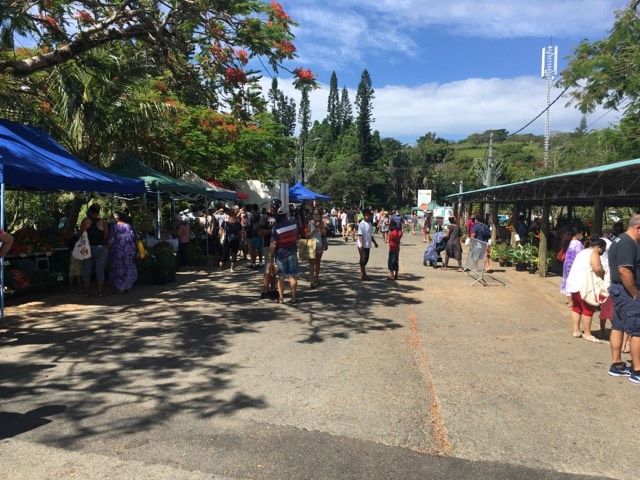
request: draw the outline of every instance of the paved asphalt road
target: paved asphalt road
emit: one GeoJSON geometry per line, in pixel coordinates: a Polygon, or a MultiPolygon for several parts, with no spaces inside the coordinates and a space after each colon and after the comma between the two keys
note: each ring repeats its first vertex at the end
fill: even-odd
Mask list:
{"type": "Polygon", "coordinates": [[[637,404],[638,389],[602,375],[608,347],[567,340],[562,308],[549,281],[510,272],[500,272],[507,287],[471,287],[468,278],[451,271],[437,271],[421,266],[422,244],[407,236],[401,257],[401,282],[385,282],[385,245],[371,253],[371,283],[358,281],[355,246],[335,239],[326,255],[320,288],[310,290],[303,270],[299,305],[280,305],[256,299],[260,274],[244,268],[234,273],[196,271],[179,275],[178,286],[137,288],[133,294],[95,298],[61,295],[9,309],[10,318],[0,331],[0,469],[5,479],[59,478],[258,479],[524,479],[637,478],[638,462],[631,456],[611,464],[610,451],[638,452],[637,433],[623,409],[616,409],[613,430],[600,405],[637,404]]]}

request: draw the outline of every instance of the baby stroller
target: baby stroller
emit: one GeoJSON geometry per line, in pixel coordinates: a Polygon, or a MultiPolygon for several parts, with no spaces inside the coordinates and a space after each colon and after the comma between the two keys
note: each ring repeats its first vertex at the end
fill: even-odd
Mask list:
{"type": "Polygon", "coordinates": [[[426,247],[423,257],[423,266],[431,266],[435,268],[437,267],[438,262],[442,262],[440,257],[440,253],[446,249],[447,239],[444,232],[436,232],[433,236],[432,242],[426,247]]]}

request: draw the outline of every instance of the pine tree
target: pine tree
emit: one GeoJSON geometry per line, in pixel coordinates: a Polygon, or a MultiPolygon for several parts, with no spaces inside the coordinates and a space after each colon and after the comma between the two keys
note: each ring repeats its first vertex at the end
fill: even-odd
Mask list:
{"type": "Polygon", "coordinates": [[[305,86],[301,90],[301,98],[299,110],[298,115],[298,120],[300,127],[300,139],[302,146],[307,141],[309,133],[309,129],[311,125],[311,112],[309,94],[309,88],[305,86]]]}
{"type": "Polygon", "coordinates": [[[341,132],[344,133],[349,127],[353,121],[353,113],[352,108],[347,89],[344,86],[341,93],[341,100],[339,106],[339,115],[341,132]]]}
{"type": "Polygon", "coordinates": [[[294,99],[285,96],[281,94],[278,100],[278,107],[280,111],[280,122],[286,129],[288,135],[293,136],[295,131],[296,123],[296,104],[294,99]]]}
{"type": "Polygon", "coordinates": [[[339,116],[340,112],[340,102],[339,97],[337,76],[335,71],[333,71],[331,76],[327,110],[328,114],[327,120],[331,128],[331,134],[333,139],[337,138],[340,132],[341,126],[341,120],[339,116]]]}
{"type": "Polygon", "coordinates": [[[278,82],[277,78],[273,78],[270,90],[268,92],[268,99],[271,106],[271,112],[275,120],[279,123],[284,126],[288,135],[291,136],[294,134],[296,123],[296,105],[294,100],[284,95],[284,94],[278,87],[278,82]]]}
{"type": "Polygon", "coordinates": [[[277,109],[277,103],[281,92],[278,87],[278,79],[273,77],[270,90],[268,92],[268,98],[271,108],[273,114],[277,109]]]}
{"type": "Polygon", "coordinates": [[[362,73],[360,82],[358,86],[355,104],[356,104],[357,114],[356,122],[358,139],[363,166],[368,166],[372,165],[374,158],[374,151],[372,141],[371,123],[374,121],[372,117],[372,101],[374,97],[374,91],[368,71],[365,69],[362,73]]]}

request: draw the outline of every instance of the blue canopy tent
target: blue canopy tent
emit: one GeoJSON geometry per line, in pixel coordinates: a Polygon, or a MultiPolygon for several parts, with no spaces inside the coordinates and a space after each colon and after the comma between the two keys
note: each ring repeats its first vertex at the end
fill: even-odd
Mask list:
{"type": "MultiPolygon", "coordinates": [[[[121,177],[104,172],[77,159],[67,151],[50,136],[40,129],[15,123],[7,120],[0,120],[0,228],[4,228],[4,200],[5,186],[10,189],[75,191],[134,194],[145,192],[144,182],[121,177]]],[[[0,316],[3,316],[4,306],[4,263],[0,258],[0,316]]]]}
{"type": "Polygon", "coordinates": [[[314,200],[327,201],[331,199],[330,196],[314,192],[303,185],[302,183],[298,182],[294,186],[290,187],[289,192],[289,197],[290,201],[294,202],[298,202],[306,200],[314,200]]]}

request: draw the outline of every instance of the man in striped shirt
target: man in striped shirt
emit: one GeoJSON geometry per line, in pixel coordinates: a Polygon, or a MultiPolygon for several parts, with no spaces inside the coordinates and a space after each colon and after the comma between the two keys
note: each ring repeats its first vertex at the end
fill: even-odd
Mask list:
{"type": "Polygon", "coordinates": [[[284,299],[284,279],[288,276],[291,289],[291,296],[290,303],[294,304],[297,303],[297,286],[298,264],[297,252],[298,228],[295,220],[287,218],[283,210],[278,210],[277,222],[272,231],[269,256],[271,264],[275,262],[277,266],[279,303],[283,303],[284,299]]]}

